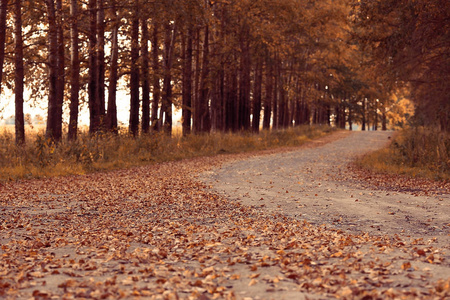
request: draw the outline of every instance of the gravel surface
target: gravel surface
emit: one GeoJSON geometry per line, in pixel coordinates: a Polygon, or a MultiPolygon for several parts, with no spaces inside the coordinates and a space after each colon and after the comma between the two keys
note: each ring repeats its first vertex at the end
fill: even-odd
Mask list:
{"type": "Polygon", "coordinates": [[[239,201],[243,204],[261,208],[266,211],[280,213],[318,225],[324,224],[353,233],[368,233],[372,235],[397,235],[403,239],[410,241],[419,240],[423,243],[442,248],[450,248],[450,195],[446,193],[430,196],[422,196],[383,189],[368,189],[349,174],[348,164],[358,156],[382,147],[388,142],[393,132],[341,132],[342,138],[318,147],[302,149],[290,152],[251,157],[248,159],[226,163],[220,168],[204,173],[202,177],[216,192],[230,199],[239,201]]]}

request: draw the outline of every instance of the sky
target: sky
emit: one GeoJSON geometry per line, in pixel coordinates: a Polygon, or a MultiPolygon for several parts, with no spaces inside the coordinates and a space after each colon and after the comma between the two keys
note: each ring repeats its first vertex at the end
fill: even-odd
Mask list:
{"type": "MultiPolygon", "coordinates": [[[[14,97],[12,91],[4,89],[0,99],[0,125],[4,125],[7,120],[8,119],[15,114],[14,97]]],[[[118,118],[118,122],[128,126],[130,101],[129,96],[125,91],[118,91],[117,94],[118,118]]],[[[46,118],[47,114],[47,107],[45,99],[40,103],[39,107],[31,107],[30,103],[26,101],[27,97],[25,92],[24,114],[30,114],[32,118],[36,115],[39,115],[46,118]]],[[[80,106],[79,121],[79,125],[89,125],[89,113],[87,104],[83,104],[80,106]]],[[[69,112],[68,103],[64,103],[64,109],[63,121],[67,124],[69,120],[69,112]]],[[[173,124],[175,127],[181,118],[181,110],[176,110],[174,107],[174,122],[173,124]]]]}

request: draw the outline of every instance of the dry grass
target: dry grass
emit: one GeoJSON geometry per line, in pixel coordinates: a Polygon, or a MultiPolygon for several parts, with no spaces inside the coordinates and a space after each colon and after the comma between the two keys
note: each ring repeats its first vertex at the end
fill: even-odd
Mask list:
{"type": "Polygon", "coordinates": [[[427,128],[413,128],[402,131],[397,134],[389,147],[369,154],[359,159],[357,163],[360,167],[381,173],[405,175],[414,178],[425,178],[433,180],[450,180],[450,134],[427,128]]]}
{"type": "Polygon", "coordinates": [[[198,135],[183,137],[178,133],[170,137],[160,133],[155,133],[134,138],[124,133],[117,135],[105,134],[92,137],[85,133],[80,134],[79,139],[75,142],[64,141],[57,145],[46,139],[41,129],[27,134],[27,143],[22,147],[17,147],[14,143],[14,136],[11,130],[4,129],[0,135],[0,180],[13,180],[25,178],[35,178],[87,173],[104,170],[121,169],[158,162],[178,160],[195,157],[231,153],[236,153],[290,146],[299,146],[310,140],[323,136],[333,130],[328,127],[303,126],[279,131],[263,131],[259,134],[241,133],[221,133],[198,135]]]}

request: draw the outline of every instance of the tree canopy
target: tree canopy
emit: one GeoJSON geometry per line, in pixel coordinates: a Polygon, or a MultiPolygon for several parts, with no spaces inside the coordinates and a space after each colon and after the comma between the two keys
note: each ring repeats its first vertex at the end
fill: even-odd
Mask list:
{"type": "MultiPolygon", "coordinates": [[[[0,8],[0,39],[1,87],[18,91],[23,99],[23,90],[16,86],[22,80],[30,98],[22,100],[48,104],[46,136],[57,141],[62,138],[63,123],[70,124],[68,139],[76,139],[78,124],[79,107],[83,102],[89,106],[91,134],[107,131],[117,132],[117,105],[122,105],[115,95],[120,88],[128,91],[130,108],[129,131],[132,135],[161,130],[171,134],[174,107],[182,110],[183,133],[251,130],[256,132],[261,128],[283,128],[304,124],[330,124],[342,128],[360,124],[363,129],[385,129],[398,123],[403,98],[412,98],[416,108],[416,121],[449,131],[450,106],[449,95],[449,4],[442,0],[425,1],[283,0],[204,0],[176,0],[164,1],[130,0],[125,1],[103,0],[78,1],[74,0],[2,0],[0,8]],[[67,111],[71,118],[64,122],[63,111],[67,111]],[[19,26],[23,37],[18,40],[19,26]]],[[[16,120],[20,120],[24,111],[16,111],[16,120]]],[[[23,127],[23,122],[17,122],[16,126],[23,127]]],[[[24,102],[16,101],[18,107],[24,102]]]]}

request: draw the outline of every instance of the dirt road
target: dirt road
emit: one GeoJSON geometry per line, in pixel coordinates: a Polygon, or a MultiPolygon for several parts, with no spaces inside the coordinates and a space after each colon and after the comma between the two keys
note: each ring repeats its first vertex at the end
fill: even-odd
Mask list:
{"type": "Polygon", "coordinates": [[[241,299],[245,300],[268,299],[442,299],[450,296],[450,257],[448,251],[449,195],[421,197],[378,190],[367,190],[351,179],[347,180],[347,163],[356,155],[381,146],[387,142],[387,133],[347,133],[343,132],[314,141],[317,147],[306,146],[293,152],[282,149],[250,154],[224,155],[150,165],[144,167],[85,175],[0,183],[0,299],[241,299]],[[212,191],[203,181],[211,182],[212,191]]]}
{"type": "Polygon", "coordinates": [[[450,194],[444,194],[433,196],[421,196],[384,190],[371,190],[363,187],[349,178],[347,165],[357,156],[380,148],[386,144],[393,132],[354,132],[346,137],[316,148],[299,150],[293,152],[254,157],[250,159],[226,164],[222,168],[211,171],[207,174],[208,182],[215,190],[231,199],[238,200],[244,204],[262,208],[267,211],[278,212],[319,225],[324,224],[354,233],[366,232],[373,235],[398,235],[403,238],[422,239],[427,243],[437,246],[450,248],[450,194]]]}

